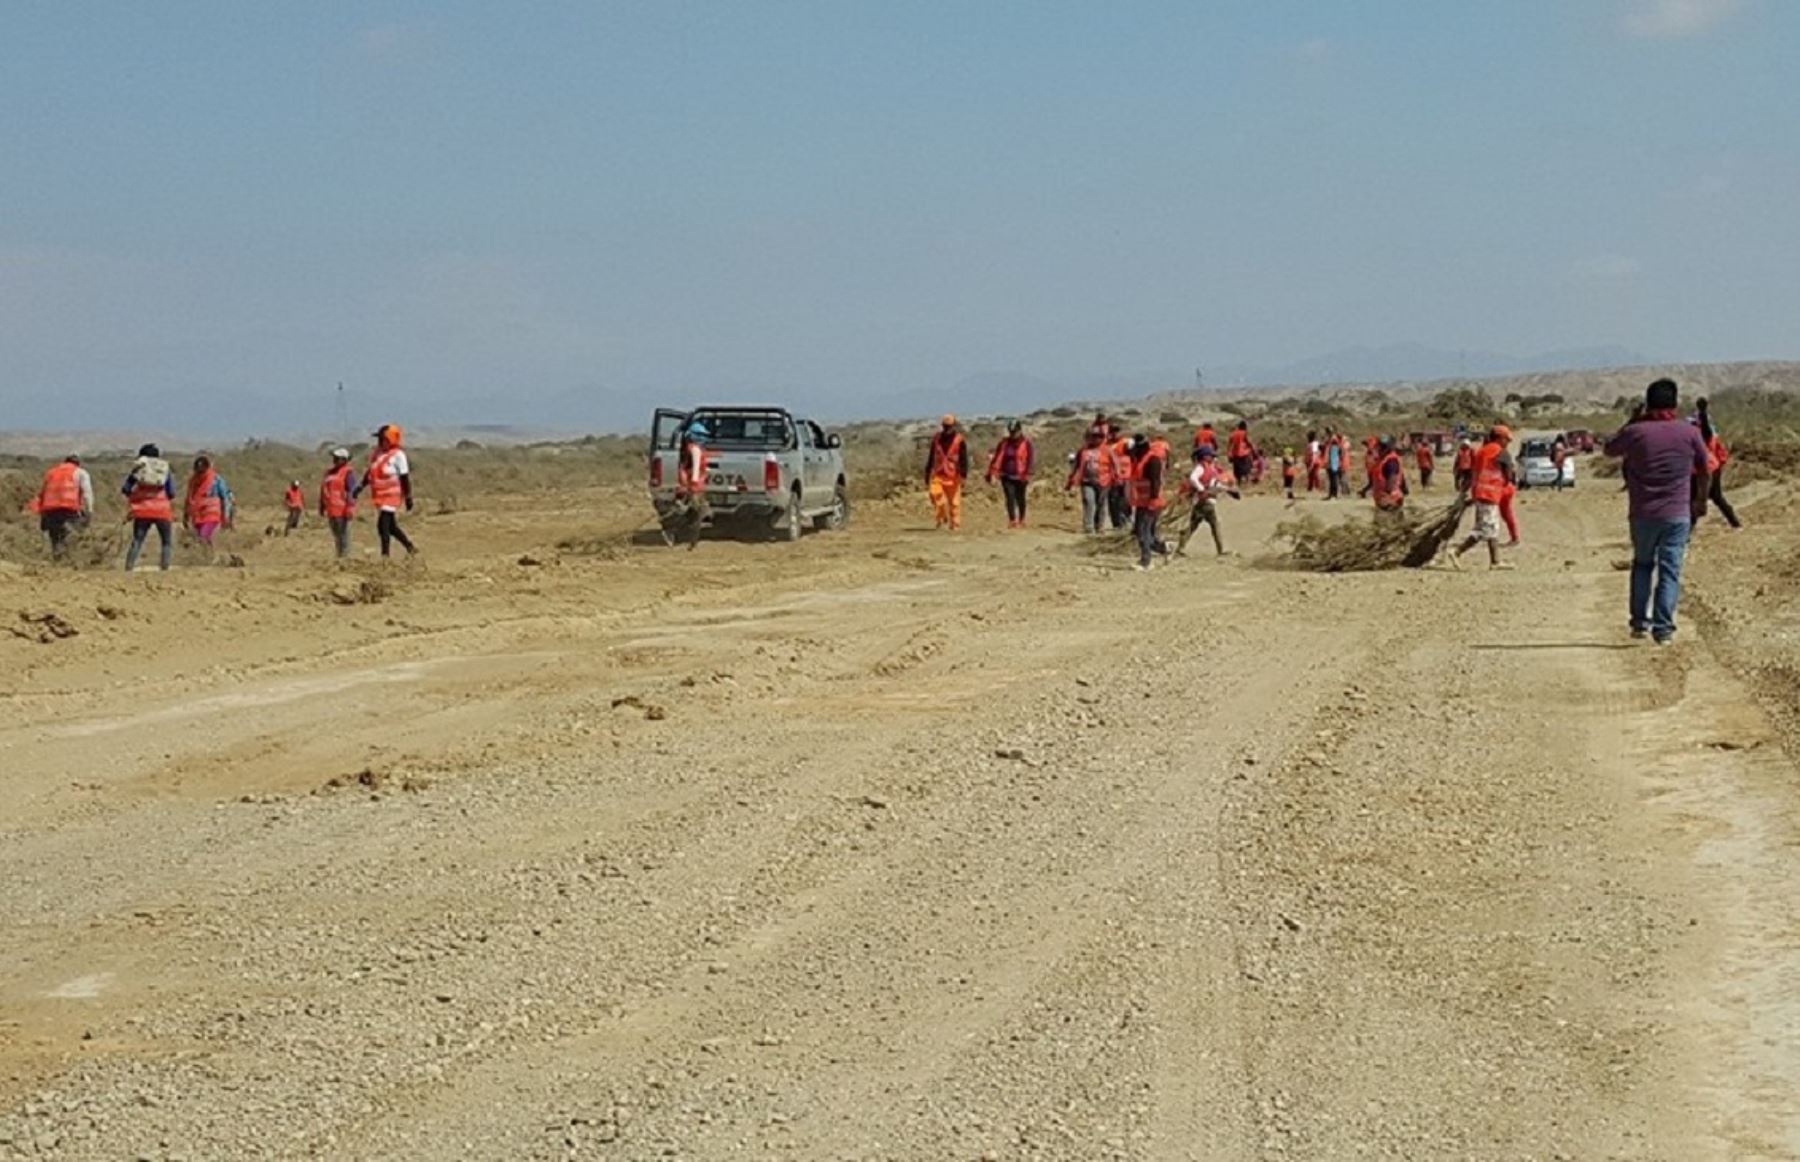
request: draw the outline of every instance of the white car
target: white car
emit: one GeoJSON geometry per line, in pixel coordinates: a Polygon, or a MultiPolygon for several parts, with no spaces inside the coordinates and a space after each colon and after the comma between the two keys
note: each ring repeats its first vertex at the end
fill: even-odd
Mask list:
{"type": "MultiPolygon", "coordinates": [[[[1559,473],[1552,457],[1552,442],[1544,439],[1528,439],[1523,443],[1518,460],[1519,487],[1524,488],[1557,486],[1559,473]]],[[[1560,473],[1560,483],[1562,487],[1573,487],[1575,483],[1575,459],[1573,454],[1565,454],[1560,473]]]]}

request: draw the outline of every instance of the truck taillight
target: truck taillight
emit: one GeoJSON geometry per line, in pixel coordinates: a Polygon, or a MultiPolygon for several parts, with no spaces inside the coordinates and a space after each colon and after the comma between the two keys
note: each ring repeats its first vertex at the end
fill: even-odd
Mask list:
{"type": "Polygon", "coordinates": [[[649,469],[649,480],[651,488],[660,488],[663,482],[663,464],[660,457],[654,455],[650,458],[649,469]]]}
{"type": "Polygon", "coordinates": [[[771,455],[765,458],[764,469],[764,491],[771,493],[777,493],[781,491],[781,472],[780,465],[775,456],[771,455]]]}

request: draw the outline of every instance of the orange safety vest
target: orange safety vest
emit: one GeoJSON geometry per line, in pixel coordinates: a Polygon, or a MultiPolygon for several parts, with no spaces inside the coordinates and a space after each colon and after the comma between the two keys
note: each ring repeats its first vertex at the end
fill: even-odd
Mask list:
{"type": "Polygon", "coordinates": [[[1471,447],[1459,446],[1454,463],[1454,469],[1458,472],[1469,472],[1472,468],[1474,451],[1471,447]]]}
{"type": "Polygon", "coordinates": [[[1119,438],[1111,447],[1113,466],[1113,483],[1117,485],[1128,485],[1132,479],[1134,467],[1129,454],[1130,442],[1127,438],[1119,438]]]}
{"type": "Polygon", "coordinates": [[[1415,457],[1417,465],[1421,470],[1433,467],[1434,463],[1433,453],[1429,445],[1422,443],[1415,446],[1415,457]]]}
{"type": "Polygon", "coordinates": [[[1229,444],[1229,456],[1234,459],[1247,458],[1251,456],[1251,444],[1246,431],[1238,429],[1233,429],[1228,438],[1229,444]]]}
{"type": "Polygon", "coordinates": [[[1499,503],[1503,498],[1508,481],[1497,462],[1505,449],[1499,443],[1489,442],[1476,451],[1472,458],[1473,480],[1471,494],[1474,500],[1481,503],[1499,503]]]}
{"type": "Polygon", "coordinates": [[[1142,458],[1133,462],[1130,484],[1130,494],[1132,507],[1161,511],[1166,503],[1162,495],[1160,482],[1153,484],[1148,475],[1147,466],[1150,460],[1160,461],[1163,468],[1162,477],[1166,478],[1168,458],[1168,444],[1159,440],[1151,444],[1142,458]]]}
{"type": "Polygon", "coordinates": [[[961,433],[954,433],[948,445],[939,437],[933,437],[931,477],[945,484],[957,484],[962,479],[960,467],[966,442],[961,433]]]}
{"type": "Polygon", "coordinates": [[[1087,445],[1077,451],[1069,483],[1070,487],[1082,483],[1094,485],[1101,488],[1110,488],[1113,482],[1113,455],[1111,449],[1103,445],[1087,445]]]}
{"type": "Polygon", "coordinates": [[[398,510],[404,505],[404,491],[397,473],[387,471],[391,461],[400,449],[391,448],[373,455],[368,470],[368,484],[376,508],[398,510]]]}
{"type": "Polygon", "coordinates": [[[1215,430],[1208,424],[1197,430],[1194,439],[1194,448],[1207,447],[1217,448],[1217,439],[1215,430]]]}
{"type": "Polygon", "coordinates": [[[286,491],[284,498],[286,507],[291,510],[300,511],[304,509],[304,493],[296,486],[290,486],[286,491]]]}
{"type": "Polygon", "coordinates": [[[164,484],[155,485],[137,484],[128,497],[128,507],[130,515],[134,520],[173,521],[172,503],[166,493],[164,484]]]}
{"type": "Polygon", "coordinates": [[[1015,439],[1009,436],[998,444],[990,460],[987,474],[989,479],[1000,478],[1020,480],[1029,478],[1033,457],[1033,448],[1028,438],[1021,436],[1015,439]]]}
{"type": "Polygon", "coordinates": [[[690,441],[681,455],[681,463],[677,473],[677,491],[685,496],[704,492],[708,476],[713,463],[712,454],[703,445],[690,441]]]}
{"type": "Polygon", "coordinates": [[[322,479],[320,491],[320,505],[326,517],[332,519],[347,519],[353,516],[355,505],[348,486],[351,467],[348,463],[329,468],[322,479]]]}
{"type": "Polygon", "coordinates": [[[78,479],[79,466],[65,462],[56,465],[47,471],[36,504],[36,511],[44,513],[79,513],[82,508],[81,490],[78,479]]]}
{"type": "Polygon", "coordinates": [[[1709,474],[1715,474],[1730,461],[1730,452],[1716,433],[1706,441],[1709,474]]]}
{"type": "Polygon", "coordinates": [[[1400,471],[1401,459],[1398,453],[1390,451],[1386,456],[1379,459],[1373,466],[1371,478],[1372,485],[1371,490],[1375,506],[1379,509],[1399,509],[1404,501],[1404,478],[1400,471]],[[1396,471],[1395,481],[1391,488],[1386,483],[1387,468],[1391,464],[1396,471]]]}
{"type": "Polygon", "coordinates": [[[193,524],[222,523],[224,515],[223,501],[212,490],[216,480],[216,473],[210,469],[205,474],[190,481],[185,504],[186,519],[193,524]]]}

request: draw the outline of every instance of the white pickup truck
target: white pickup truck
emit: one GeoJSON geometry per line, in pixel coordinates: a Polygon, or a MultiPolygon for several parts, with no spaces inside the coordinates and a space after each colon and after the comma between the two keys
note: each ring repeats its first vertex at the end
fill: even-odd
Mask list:
{"type": "Polygon", "coordinates": [[[707,481],[706,497],[714,526],[732,523],[764,528],[797,541],[808,524],[830,530],[845,528],[850,514],[841,438],[815,423],[775,407],[712,406],[686,411],[659,408],[654,414],[648,456],[649,493],[660,519],[675,511],[675,489],[681,436],[695,421],[705,425],[712,462],[707,481]]]}

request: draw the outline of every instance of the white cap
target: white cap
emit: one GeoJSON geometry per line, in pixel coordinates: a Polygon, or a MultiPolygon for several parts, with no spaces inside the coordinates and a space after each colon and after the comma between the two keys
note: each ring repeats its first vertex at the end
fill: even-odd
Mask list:
{"type": "Polygon", "coordinates": [[[331,455],[335,459],[342,459],[346,460],[350,459],[350,454],[347,448],[339,447],[332,450],[331,455]]]}

